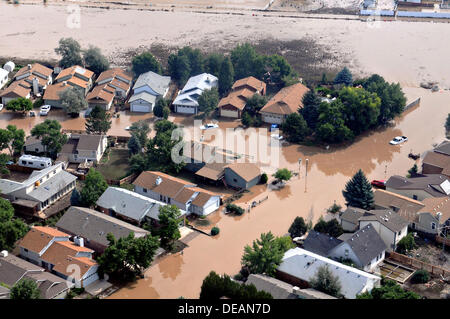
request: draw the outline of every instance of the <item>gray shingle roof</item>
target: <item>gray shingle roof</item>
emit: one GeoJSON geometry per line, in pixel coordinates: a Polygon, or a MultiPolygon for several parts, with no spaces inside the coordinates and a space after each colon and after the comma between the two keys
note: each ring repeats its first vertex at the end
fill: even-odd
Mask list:
{"type": "Polygon", "coordinates": [[[330,250],[342,243],[342,241],[336,238],[330,236],[326,234],[321,233],[311,230],[308,235],[304,241],[303,246],[304,249],[322,256],[327,257],[330,250]]]}
{"type": "Polygon", "coordinates": [[[362,264],[365,265],[382,253],[386,249],[386,245],[380,236],[376,231],[371,224],[370,224],[354,233],[346,242],[352,249],[355,254],[362,264]]]}
{"type": "Polygon", "coordinates": [[[50,178],[40,185],[33,191],[26,195],[26,197],[42,202],[46,200],[63,189],[71,183],[75,181],[77,177],[65,171],[60,171],[55,175],[50,178]]]}
{"type": "Polygon", "coordinates": [[[372,210],[363,215],[359,220],[362,221],[377,221],[392,231],[397,232],[401,231],[404,227],[408,226],[409,222],[398,214],[389,210],[372,210]]]}
{"type": "Polygon", "coordinates": [[[78,140],[77,150],[89,150],[96,151],[101,143],[104,137],[103,135],[96,135],[84,134],[79,136],[79,142],[78,140]]]}
{"type": "Polygon", "coordinates": [[[450,141],[444,141],[434,149],[434,151],[440,153],[450,156],[450,141]]]}
{"type": "Polygon", "coordinates": [[[134,95],[129,99],[129,103],[136,101],[140,99],[153,104],[153,106],[156,102],[156,96],[153,95],[147,92],[141,92],[139,93],[134,95]]]}
{"type": "Polygon", "coordinates": [[[151,71],[149,71],[149,72],[141,74],[138,78],[133,88],[133,90],[134,90],[140,87],[147,85],[154,91],[160,95],[163,95],[168,87],[171,80],[172,79],[168,76],[162,76],[158,74],[151,71]]]}
{"type": "Polygon", "coordinates": [[[341,220],[346,221],[353,224],[357,225],[358,223],[359,218],[362,217],[366,210],[349,206],[341,215],[340,218],[341,220]]]}
{"type": "Polygon", "coordinates": [[[402,176],[395,175],[389,178],[386,184],[386,188],[389,188],[401,190],[422,190],[426,192],[435,197],[440,197],[447,194],[447,189],[443,188],[447,183],[448,179],[446,176],[438,174],[431,174],[427,175],[420,175],[416,177],[407,178],[402,176]]]}
{"type": "Polygon", "coordinates": [[[131,232],[143,234],[149,234],[149,232],[113,217],[107,215],[90,209],[72,206],[61,218],[55,226],[60,229],[82,237],[90,241],[96,242],[105,246],[108,246],[107,234],[112,233],[116,239],[128,236],[131,232]]]}

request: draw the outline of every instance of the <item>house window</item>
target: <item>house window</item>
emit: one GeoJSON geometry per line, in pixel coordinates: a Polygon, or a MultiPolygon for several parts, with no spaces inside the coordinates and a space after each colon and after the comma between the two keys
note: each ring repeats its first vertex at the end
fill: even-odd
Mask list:
{"type": "Polygon", "coordinates": [[[24,248],[24,251],[27,252],[28,252],[28,249],[24,248]]]}
{"type": "Polygon", "coordinates": [[[145,188],[143,188],[143,192],[146,193],[147,193],[147,189],[145,188]]]}
{"type": "Polygon", "coordinates": [[[399,231],[398,233],[399,237],[401,235],[401,231],[399,231]]]}
{"type": "Polygon", "coordinates": [[[436,225],[433,221],[431,224],[431,229],[434,230],[436,229],[436,225]]]}
{"type": "Polygon", "coordinates": [[[163,197],[164,196],[160,195],[160,201],[163,201],[163,197]]]}
{"type": "Polygon", "coordinates": [[[417,195],[413,195],[413,199],[416,200],[418,199],[417,195]]]}
{"type": "Polygon", "coordinates": [[[168,198],[168,204],[172,203],[171,202],[171,198],[168,198]]]}
{"type": "Polygon", "coordinates": [[[233,178],[233,181],[237,183],[238,182],[236,178],[233,178]]]}

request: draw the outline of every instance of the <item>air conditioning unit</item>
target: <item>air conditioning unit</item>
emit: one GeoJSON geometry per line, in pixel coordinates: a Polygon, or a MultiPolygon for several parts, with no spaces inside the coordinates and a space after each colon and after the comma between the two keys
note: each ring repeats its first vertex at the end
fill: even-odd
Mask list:
{"type": "Polygon", "coordinates": [[[0,252],[0,256],[6,258],[8,255],[8,251],[6,250],[4,250],[0,252]]]}

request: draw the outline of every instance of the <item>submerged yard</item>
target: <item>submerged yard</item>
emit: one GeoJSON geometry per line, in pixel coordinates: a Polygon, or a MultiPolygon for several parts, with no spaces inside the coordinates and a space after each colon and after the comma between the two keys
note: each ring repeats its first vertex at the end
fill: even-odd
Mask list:
{"type": "Polygon", "coordinates": [[[128,162],[129,154],[127,149],[123,149],[111,148],[107,155],[106,152],[104,156],[98,165],[96,169],[107,179],[112,180],[119,180],[127,176],[128,172],[128,162]]]}

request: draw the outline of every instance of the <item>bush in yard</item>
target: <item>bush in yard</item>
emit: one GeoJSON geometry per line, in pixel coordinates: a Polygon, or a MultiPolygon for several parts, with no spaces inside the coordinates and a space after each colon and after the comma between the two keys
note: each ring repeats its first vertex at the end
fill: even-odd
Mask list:
{"type": "Polygon", "coordinates": [[[226,205],[226,210],[231,213],[234,213],[238,215],[242,215],[245,211],[244,209],[234,204],[229,203],[229,204],[226,205]]]}
{"type": "Polygon", "coordinates": [[[219,234],[220,230],[218,227],[213,227],[211,230],[211,235],[214,236],[219,234]]]}
{"type": "Polygon", "coordinates": [[[10,292],[10,298],[13,300],[23,300],[36,299],[40,299],[40,292],[35,281],[30,279],[25,278],[16,283],[12,288],[10,292]]]}
{"type": "Polygon", "coordinates": [[[417,164],[414,164],[408,171],[409,177],[410,177],[414,176],[418,174],[418,168],[417,164]]]}
{"type": "Polygon", "coordinates": [[[268,180],[268,177],[266,173],[263,173],[261,176],[260,183],[263,184],[267,184],[268,180]]]}
{"type": "Polygon", "coordinates": [[[412,276],[411,281],[414,283],[427,283],[430,279],[430,275],[428,271],[421,269],[423,270],[417,270],[412,276]]]}
{"type": "Polygon", "coordinates": [[[292,176],[292,172],[285,168],[282,169],[278,169],[276,173],[273,175],[279,182],[286,181],[290,180],[292,176]]]}
{"type": "Polygon", "coordinates": [[[396,251],[399,253],[404,254],[408,251],[416,248],[417,246],[416,244],[412,233],[409,233],[398,242],[396,251]]]}
{"type": "Polygon", "coordinates": [[[327,212],[335,214],[339,212],[342,208],[343,207],[337,204],[335,202],[331,207],[327,209],[327,212]]]}
{"type": "Polygon", "coordinates": [[[304,217],[296,217],[290,227],[288,231],[289,233],[292,238],[299,237],[305,234],[307,230],[307,226],[303,218],[304,217]]]}

